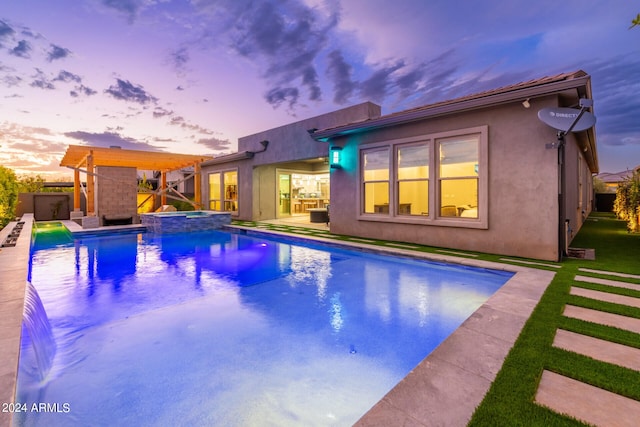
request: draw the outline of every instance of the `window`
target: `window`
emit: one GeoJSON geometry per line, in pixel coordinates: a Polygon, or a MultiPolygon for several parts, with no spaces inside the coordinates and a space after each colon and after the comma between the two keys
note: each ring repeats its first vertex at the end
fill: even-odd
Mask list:
{"type": "Polygon", "coordinates": [[[363,177],[364,213],[376,213],[389,214],[389,148],[382,149],[367,150],[362,153],[363,177]]]}
{"type": "Polygon", "coordinates": [[[440,217],[457,217],[478,218],[478,174],[479,162],[478,149],[479,139],[477,135],[443,139],[437,141],[439,154],[439,177],[440,217]]]}
{"type": "Polygon", "coordinates": [[[224,211],[237,212],[238,208],[237,178],[237,171],[230,171],[223,174],[224,192],[224,211]]]}
{"type": "Polygon", "coordinates": [[[238,211],[238,175],[236,170],[233,171],[219,172],[209,174],[209,209],[219,211],[225,211],[235,213],[238,211]]]}
{"type": "Polygon", "coordinates": [[[488,228],[488,175],[487,171],[488,153],[488,126],[480,127],[369,144],[360,148],[361,199],[360,220],[428,224],[459,227],[488,228]]]}
{"type": "Polygon", "coordinates": [[[221,210],[221,173],[213,173],[209,175],[209,209],[218,211],[221,210]]]}
{"type": "Polygon", "coordinates": [[[397,147],[397,194],[396,215],[428,215],[429,173],[429,144],[420,144],[418,145],[402,145],[397,147]]]}
{"type": "Polygon", "coordinates": [[[583,209],[583,168],[582,155],[578,152],[577,164],[578,178],[577,176],[578,188],[578,209],[582,211],[583,209]]]}

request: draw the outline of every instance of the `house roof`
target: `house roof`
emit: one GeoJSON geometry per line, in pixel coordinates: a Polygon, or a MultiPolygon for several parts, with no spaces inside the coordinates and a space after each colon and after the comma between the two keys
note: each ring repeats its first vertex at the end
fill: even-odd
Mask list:
{"type": "MultiPolygon", "coordinates": [[[[330,139],[355,133],[365,132],[451,114],[456,114],[509,103],[518,102],[544,96],[561,94],[570,96],[572,102],[576,102],[580,98],[592,98],[590,76],[582,70],[548,76],[461,97],[386,115],[365,121],[317,131],[310,133],[315,140],[326,142],[330,139]]],[[[582,132],[576,132],[577,138],[592,173],[598,173],[598,162],[594,127],[582,132]]]]}
{"type": "Polygon", "coordinates": [[[568,89],[578,89],[578,97],[591,97],[590,76],[582,70],[560,74],[553,76],[548,76],[507,86],[423,106],[386,115],[363,122],[353,123],[333,128],[316,131],[312,135],[316,140],[325,141],[338,136],[420,120],[431,117],[472,110],[483,107],[507,103],[561,92],[568,89]]]}
{"type": "Polygon", "coordinates": [[[74,168],[79,168],[86,165],[86,160],[89,155],[93,155],[93,162],[94,166],[107,166],[134,167],[138,169],[151,170],[170,171],[198,164],[204,161],[213,158],[209,156],[181,154],[162,152],[131,150],[116,148],[110,148],[89,146],[69,145],[65,154],[61,161],[60,166],[64,166],[74,168]]]}
{"type": "Polygon", "coordinates": [[[635,170],[640,170],[640,166],[639,166],[633,170],[628,170],[620,172],[614,173],[602,173],[595,176],[602,181],[606,183],[619,183],[624,181],[632,177],[635,170]]]}

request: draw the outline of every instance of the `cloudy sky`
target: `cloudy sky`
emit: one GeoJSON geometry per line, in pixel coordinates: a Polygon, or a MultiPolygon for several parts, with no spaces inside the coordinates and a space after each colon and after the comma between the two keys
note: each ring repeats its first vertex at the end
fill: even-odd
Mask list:
{"type": "Polygon", "coordinates": [[[68,144],[118,145],[124,148],[214,155],[236,151],[237,138],[368,100],[380,104],[385,114],[548,75],[583,69],[592,76],[601,172],[617,172],[640,165],[640,27],[628,28],[640,9],[639,1],[583,0],[483,0],[0,0],[0,163],[20,173],[72,174],[58,165],[68,144]]]}

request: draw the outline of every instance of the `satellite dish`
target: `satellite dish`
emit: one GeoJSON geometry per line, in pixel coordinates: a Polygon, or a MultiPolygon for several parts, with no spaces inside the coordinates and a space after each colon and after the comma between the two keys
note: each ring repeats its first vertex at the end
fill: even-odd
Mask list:
{"type": "MultiPolygon", "coordinates": [[[[564,132],[568,131],[571,126],[580,114],[581,110],[570,108],[544,108],[538,111],[538,118],[543,122],[553,128],[564,132]]],[[[591,113],[585,111],[571,130],[573,132],[578,132],[586,130],[594,126],[596,122],[596,117],[591,113]]]]}

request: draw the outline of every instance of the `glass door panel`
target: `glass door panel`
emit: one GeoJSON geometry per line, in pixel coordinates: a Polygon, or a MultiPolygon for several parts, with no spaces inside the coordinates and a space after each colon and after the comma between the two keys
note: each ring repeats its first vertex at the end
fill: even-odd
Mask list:
{"type": "Polygon", "coordinates": [[[291,174],[285,173],[278,173],[278,205],[277,209],[278,217],[287,216],[291,216],[291,174]]]}

